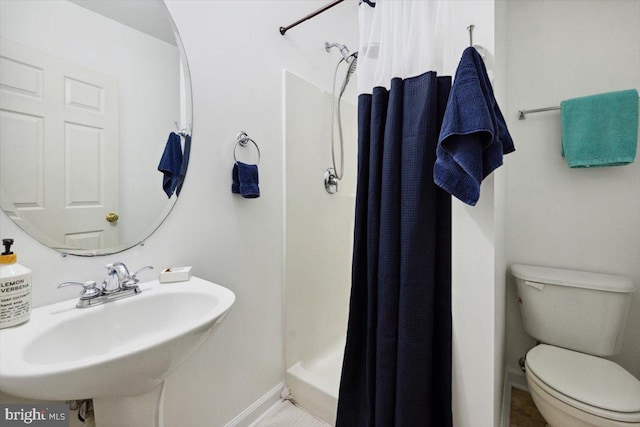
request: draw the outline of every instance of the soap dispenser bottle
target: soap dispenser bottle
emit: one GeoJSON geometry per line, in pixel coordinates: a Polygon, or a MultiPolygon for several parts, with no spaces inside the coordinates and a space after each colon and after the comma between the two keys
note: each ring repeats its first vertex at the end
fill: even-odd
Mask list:
{"type": "Polygon", "coordinates": [[[14,239],[3,239],[2,243],[5,249],[0,256],[0,329],[20,324],[29,320],[31,309],[31,285],[32,281],[30,269],[16,263],[18,257],[11,250],[11,246],[14,242],[14,239]]]}

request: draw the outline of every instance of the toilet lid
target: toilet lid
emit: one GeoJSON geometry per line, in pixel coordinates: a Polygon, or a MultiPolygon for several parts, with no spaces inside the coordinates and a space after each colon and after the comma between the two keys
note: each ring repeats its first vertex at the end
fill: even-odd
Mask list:
{"type": "Polygon", "coordinates": [[[563,394],[585,404],[610,411],[625,413],[640,412],[640,381],[614,362],[586,354],[547,345],[540,344],[529,351],[526,356],[527,368],[531,370],[533,374],[550,387],[563,394]]]}

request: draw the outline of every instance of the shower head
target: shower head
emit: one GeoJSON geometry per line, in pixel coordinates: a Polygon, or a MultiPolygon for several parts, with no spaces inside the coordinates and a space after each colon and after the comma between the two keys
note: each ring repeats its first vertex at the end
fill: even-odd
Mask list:
{"type": "Polygon", "coordinates": [[[335,47],[338,48],[344,60],[348,60],[350,56],[350,52],[346,45],[342,44],[325,42],[325,50],[330,53],[331,48],[335,47]]]}
{"type": "Polygon", "coordinates": [[[344,93],[349,82],[351,77],[355,71],[357,66],[358,52],[354,52],[345,59],[345,60],[349,66],[348,67],[347,72],[340,91],[340,97],[344,93]]]}
{"type": "Polygon", "coordinates": [[[358,51],[351,53],[345,60],[350,66],[349,68],[351,73],[354,72],[357,64],[358,56],[358,51]]]}

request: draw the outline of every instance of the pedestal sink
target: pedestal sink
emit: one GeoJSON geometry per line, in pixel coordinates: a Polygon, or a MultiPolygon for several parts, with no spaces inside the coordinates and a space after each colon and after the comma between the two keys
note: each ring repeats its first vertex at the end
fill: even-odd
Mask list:
{"type": "Polygon", "coordinates": [[[86,309],[75,308],[77,298],[33,309],[29,322],[19,326],[0,330],[0,390],[9,394],[30,399],[64,400],[93,398],[97,427],[158,427],[163,425],[161,406],[165,378],[199,348],[230,309],[236,299],[232,291],[218,285],[195,277],[186,282],[160,283],[156,280],[140,284],[141,294],[86,309]]]}

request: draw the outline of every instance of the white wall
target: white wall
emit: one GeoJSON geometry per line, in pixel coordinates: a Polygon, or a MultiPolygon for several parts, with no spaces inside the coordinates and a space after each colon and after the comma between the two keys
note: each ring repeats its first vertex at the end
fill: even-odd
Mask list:
{"type": "Polygon", "coordinates": [[[3,1],[0,17],[0,36],[24,45],[111,76],[117,79],[119,87],[120,159],[119,169],[121,178],[119,215],[121,219],[118,225],[122,236],[137,237],[141,230],[146,230],[167,204],[167,197],[161,189],[162,175],[156,169],[169,133],[175,130],[174,122],[180,120],[179,59],[177,47],[97,14],[67,1],[44,0],[40,1],[3,1]],[[142,206],[152,215],[143,215],[142,206]]]}
{"type": "MultiPolygon", "coordinates": [[[[632,165],[611,168],[569,169],[560,153],[560,115],[558,111],[528,115],[525,121],[518,121],[516,110],[555,106],[564,99],[610,91],[633,88],[640,89],[640,1],[578,1],[510,1],[508,11],[508,53],[509,65],[507,117],[517,148],[508,165],[508,223],[507,242],[509,263],[522,263],[626,275],[640,285],[640,165],[638,157],[632,165]]],[[[523,330],[517,305],[514,280],[509,276],[507,299],[507,366],[516,369],[518,360],[536,343],[523,330]]],[[[640,378],[640,292],[636,292],[632,304],[622,353],[614,359],[635,376],[640,378]]]]}
{"type": "MultiPolygon", "coordinates": [[[[508,166],[511,161],[511,154],[504,159],[504,165],[494,172],[494,215],[495,237],[494,262],[494,279],[495,283],[494,294],[494,373],[493,381],[494,391],[493,421],[495,426],[505,421],[506,416],[502,411],[506,403],[503,399],[510,399],[510,389],[504,390],[505,371],[506,337],[506,292],[507,258],[506,236],[507,230],[507,205],[508,201],[507,188],[507,182],[508,166]]],[[[507,32],[507,0],[499,0],[494,3],[495,53],[495,61],[493,65],[493,70],[496,77],[493,85],[495,94],[503,113],[510,111],[507,95],[507,77],[508,63],[506,30],[507,32]]]]}
{"type": "Polygon", "coordinates": [[[34,270],[34,304],[40,305],[73,297],[78,290],[56,290],[56,284],[68,280],[94,280],[102,278],[105,263],[121,260],[133,268],[151,264],[159,268],[174,265],[192,265],[194,274],[226,286],[236,293],[237,300],[228,317],[202,349],[169,379],[165,403],[166,425],[201,426],[222,426],[283,380],[284,369],[282,324],[283,266],[283,83],[282,72],[287,69],[329,91],[336,57],[325,52],[323,42],[336,40],[353,45],[357,37],[357,2],[346,2],[281,36],[277,30],[323,5],[324,1],[231,1],[169,1],[168,6],[181,33],[192,73],[194,100],[194,124],[191,163],[183,192],[170,217],[144,245],[116,255],[94,258],[63,257],[23,234],[4,214],[0,215],[0,227],[3,236],[15,237],[19,262],[34,270]],[[233,147],[236,133],[244,129],[260,146],[262,153],[260,168],[261,198],[249,200],[232,195],[230,190],[233,147]]]}
{"type": "MultiPolygon", "coordinates": [[[[502,403],[504,336],[504,240],[505,218],[504,170],[500,169],[483,181],[480,200],[474,208],[453,199],[452,212],[452,303],[453,325],[453,405],[454,423],[455,427],[496,426],[500,421],[500,408],[502,403]]],[[[500,24],[494,1],[453,1],[454,9],[452,27],[454,63],[456,67],[463,49],[469,44],[469,37],[466,27],[474,23],[473,42],[485,48],[488,54],[484,60],[493,83],[499,104],[504,109],[505,62],[504,51],[496,37],[496,28],[500,24]]],[[[511,162],[510,155],[504,158],[505,163],[511,162]]]]}

